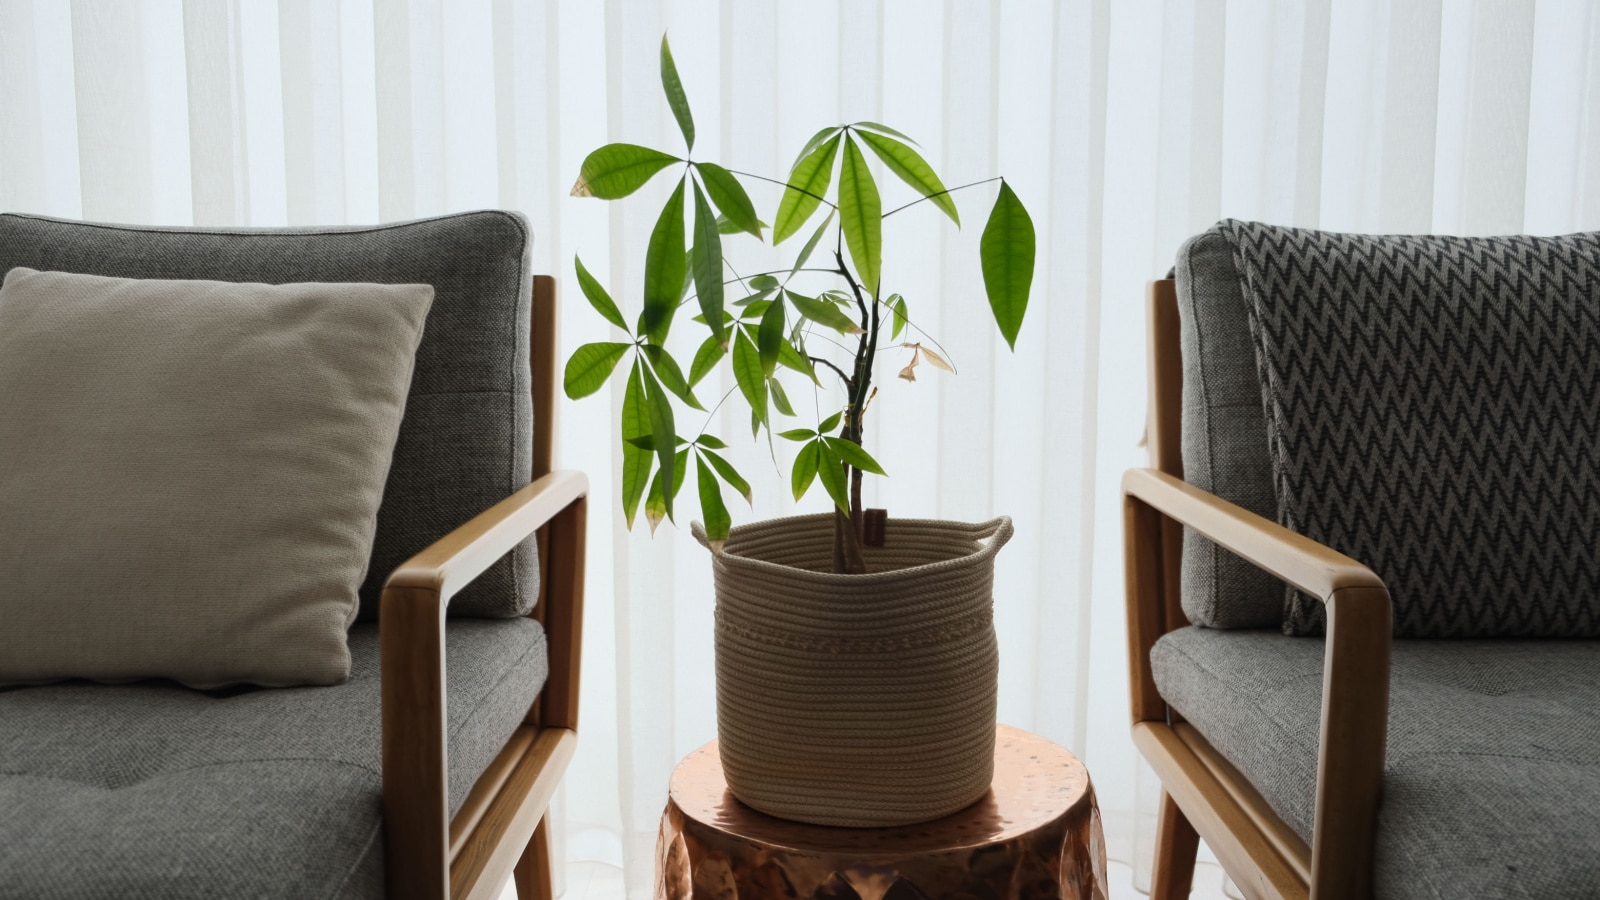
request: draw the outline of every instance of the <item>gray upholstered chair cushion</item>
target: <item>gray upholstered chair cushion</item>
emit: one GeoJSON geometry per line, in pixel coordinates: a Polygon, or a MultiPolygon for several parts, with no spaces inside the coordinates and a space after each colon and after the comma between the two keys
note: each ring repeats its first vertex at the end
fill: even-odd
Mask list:
{"type": "MultiPolygon", "coordinates": [[[[1277,510],[1254,346],[1249,333],[1248,312],[1229,243],[1215,227],[1188,240],[1178,253],[1175,272],[1183,360],[1182,447],[1185,480],[1263,517],[1276,519],[1277,510]]],[[[1191,623],[1216,628],[1278,627],[1283,617],[1283,584],[1191,530],[1185,533],[1181,567],[1183,608],[1191,623]]]]}
{"type": "MultiPolygon", "coordinates": [[[[1600,856],[1594,852],[1600,817],[1600,641],[1430,641],[1412,640],[1393,644],[1388,754],[1376,847],[1375,881],[1379,897],[1436,900],[1470,897],[1531,898],[1595,897],[1600,880],[1600,856]]],[[[1151,652],[1155,679],[1162,696],[1252,782],[1284,820],[1308,841],[1312,835],[1324,642],[1263,631],[1223,631],[1190,627],[1163,636],[1151,652]]]]}
{"type": "MultiPolygon", "coordinates": [[[[1250,312],[1280,523],[1368,564],[1386,583],[1393,599],[1397,637],[1600,637],[1600,467],[1592,462],[1600,428],[1600,233],[1547,237],[1368,236],[1303,230],[1228,220],[1218,227],[1231,246],[1250,312]]],[[[1316,633],[1322,628],[1322,604],[1290,591],[1283,623],[1294,634],[1316,633]]]]}
{"type": "MultiPolygon", "coordinates": [[[[362,590],[360,619],[375,619],[382,583],[401,562],[530,481],[532,444],[530,345],[531,288],[530,235],[524,219],[512,213],[478,212],[372,227],[312,229],[202,229],[111,226],[11,214],[0,215],[0,274],[17,267],[131,278],[194,279],[275,284],[313,282],[423,283],[435,287],[435,298],[417,354],[412,386],[379,513],[376,537],[362,590]]],[[[537,562],[532,539],[467,587],[449,604],[450,615],[511,616],[525,613],[537,598],[537,562]]]]}
{"type": "MultiPolygon", "coordinates": [[[[380,694],[377,625],[359,624],[351,631],[352,679],[339,686],[198,692],[161,681],[114,687],[80,682],[0,690],[0,898],[103,900],[117,899],[382,897],[380,694]]],[[[548,673],[544,632],[531,618],[504,621],[460,620],[447,625],[449,800],[452,813],[523,718],[548,673]]]]}

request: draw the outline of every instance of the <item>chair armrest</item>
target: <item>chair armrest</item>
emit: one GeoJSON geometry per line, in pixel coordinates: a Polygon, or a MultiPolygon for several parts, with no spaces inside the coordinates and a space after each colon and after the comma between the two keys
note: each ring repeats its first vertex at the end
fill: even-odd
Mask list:
{"type": "Polygon", "coordinates": [[[392,588],[422,589],[433,593],[442,607],[464,586],[575,501],[587,495],[589,482],[583,472],[563,470],[550,473],[521,489],[443,537],[398,567],[385,584],[384,611],[389,604],[389,593],[392,588]]]}
{"type": "Polygon", "coordinates": [[[1133,469],[1123,477],[1130,655],[1135,722],[1154,720],[1166,707],[1155,687],[1149,661],[1150,649],[1161,634],[1180,625],[1166,614],[1178,608],[1165,567],[1178,557],[1161,546],[1173,537],[1162,518],[1181,523],[1326,604],[1327,622],[1311,876],[1312,897],[1357,897],[1370,895],[1373,839],[1385,760],[1392,616],[1387,588],[1370,569],[1349,557],[1169,475],[1152,469],[1133,469]]]}
{"type": "Polygon", "coordinates": [[[449,876],[444,616],[451,597],[506,553],[548,524],[552,538],[546,549],[550,571],[544,585],[546,625],[551,645],[551,673],[546,685],[561,713],[543,718],[568,729],[575,725],[576,675],[579,648],[587,477],[580,472],[559,470],[534,481],[435,542],[396,569],[384,586],[380,609],[383,793],[389,897],[448,898],[449,876]]]}
{"type": "Polygon", "coordinates": [[[1130,469],[1123,475],[1122,493],[1135,497],[1174,520],[1184,524],[1278,578],[1327,603],[1335,592],[1349,588],[1384,589],[1384,584],[1368,567],[1345,555],[1175,477],[1153,469],[1130,469]]]}

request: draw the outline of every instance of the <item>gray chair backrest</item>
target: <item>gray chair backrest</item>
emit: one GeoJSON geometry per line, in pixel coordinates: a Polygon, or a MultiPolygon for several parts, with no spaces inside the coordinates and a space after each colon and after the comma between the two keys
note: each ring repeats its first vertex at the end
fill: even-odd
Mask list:
{"type": "MultiPolygon", "coordinates": [[[[1184,361],[1183,460],[1188,480],[1368,564],[1390,587],[1399,637],[1600,637],[1600,434],[1600,234],[1471,238],[1340,234],[1228,220],[1184,245],[1176,269],[1184,361]]],[[[1323,606],[1263,578],[1200,540],[1185,542],[1185,609],[1195,622],[1222,628],[1281,625],[1292,634],[1321,632],[1323,606]]]]}
{"type": "MultiPolygon", "coordinates": [[[[361,596],[360,619],[375,619],[383,581],[403,561],[530,481],[534,445],[530,353],[531,304],[530,235],[525,219],[513,213],[485,211],[370,227],[288,229],[151,228],[88,223],[17,214],[0,214],[0,275],[14,267],[135,278],[192,279],[278,284],[304,282],[426,283],[437,291],[417,354],[410,394],[379,514],[373,550],[361,596]]],[[[536,550],[531,539],[457,595],[448,609],[453,616],[504,617],[526,614],[538,595],[536,550]]]]}

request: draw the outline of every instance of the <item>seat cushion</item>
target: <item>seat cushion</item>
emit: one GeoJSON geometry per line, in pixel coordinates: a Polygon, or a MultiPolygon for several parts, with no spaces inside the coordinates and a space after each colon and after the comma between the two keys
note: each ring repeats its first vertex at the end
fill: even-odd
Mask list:
{"type": "MultiPolygon", "coordinates": [[[[1600,856],[1593,852],[1600,818],[1600,641],[1439,641],[1399,640],[1393,644],[1388,751],[1377,841],[1375,881],[1379,897],[1453,899],[1461,897],[1532,898],[1593,897],[1600,882],[1600,856]]],[[[1163,697],[1249,779],[1284,820],[1308,842],[1312,835],[1324,642],[1263,631],[1225,631],[1188,627],[1161,637],[1151,655],[1156,682],[1163,697]]]]}
{"type": "MultiPolygon", "coordinates": [[[[76,682],[0,692],[0,898],[126,899],[382,897],[380,681],[377,626],[359,624],[351,632],[352,678],[339,686],[198,692],[165,681],[113,686],[76,682]]],[[[447,627],[450,807],[452,814],[525,715],[547,674],[546,639],[537,621],[456,620],[447,627]]]]}
{"type": "MultiPolygon", "coordinates": [[[[1362,561],[1386,582],[1393,600],[1396,637],[1600,637],[1600,472],[1588,450],[1600,443],[1600,273],[1600,232],[1546,237],[1382,236],[1334,233],[1227,220],[1218,226],[1232,250],[1248,307],[1281,525],[1362,561]]],[[[1283,624],[1294,634],[1321,633],[1323,604],[1290,589],[1283,624]]]]}
{"type": "MultiPolygon", "coordinates": [[[[126,278],[257,282],[274,285],[307,282],[358,282],[432,285],[436,294],[416,353],[414,373],[377,520],[370,561],[361,590],[360,619],[375,620],[382,583],[405,560],[530,481],[532,461],[530,233],[521,215],[488,211],[368,227],[268,229],[152,228],[88,223],[17,214],[0,214],[0,275],[15,267],[126,278]]],[[[514,616],[526,614],[538,597],[536,552],[531,538],[452,599],[450,616],[514,616]]]]}

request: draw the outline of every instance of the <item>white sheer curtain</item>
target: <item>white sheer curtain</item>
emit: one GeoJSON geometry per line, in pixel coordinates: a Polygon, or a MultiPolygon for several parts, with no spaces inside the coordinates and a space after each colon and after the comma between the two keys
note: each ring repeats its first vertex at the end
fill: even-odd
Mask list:
{"type": "MultiPolygon", "coordinates": [[[[992,193],[961,197],[969,228],[955,233],[933,214],[900,216],[887,233],[886,271],[954,357],[961,376],[886,382],[868,445],[894,476],[869,488],[869,499],[899,515],[1013,516],[1018,536],[1000,557],[996,597],[1003,658],[1001,718],[1063,742],[1087,760],[1099,792],[1112,858],[1131,864],[1146,841],[1153,786],[1128,742],[1117,475],[1143,460],[1143,281],[1164,272],[1182,239],[1224,215],[1346,230],[1477,233],[1600,229],[1600,10],[1583,0],[1233,0],[792,0],[607,0],[0,0],[0,209],[136,223],[264,225],[366,223],[490,206],[523,209],[535,225],[537,268],[560,275],[565,289],[564,348],[607,337],[571,282],[574,253],[637,309],[644,241],[662,185],[615,205],[566,197],[585,152],[614,139],[674,148],[679,140],[657,83],[656,42],[669,31],[707,155],[743,170],[781,176],[801,143],[820,125],[863,118],[887,122],[919,139],[948,184],[1004,173],[1030,207],[1042,242],[1032,304],[1016,353],[1007,352],[987,321],[972,245],[992,193]]],[[[625,865],[629,895],[648,896],[655,827],[674,760],[715,734],[707,555],[677,527],[625,532],[616,513],[615,423],[619,392],[560,409],[559,465],[588,469],[595,483],[581,746],[558,807],[566,856],[625,865]]],[[[755,517],[784,514],[793,507],[763,448],[738,440],[737,462],[756,483],[755,517]]],[[[742,418],[718,412],[726,439],[746,434],[742,418]]],[[[773,253],[765,247],[732,257],[737,265],[762,265],[773,253]]],[[[769,216],[776,194],[751,190],[769,216]]]]}

